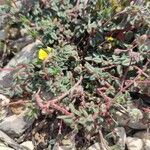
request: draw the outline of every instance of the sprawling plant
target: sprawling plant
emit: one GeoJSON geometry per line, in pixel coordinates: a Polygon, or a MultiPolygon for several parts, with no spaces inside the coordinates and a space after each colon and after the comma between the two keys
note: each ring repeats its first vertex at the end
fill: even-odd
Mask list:
{"type": "MultiPolygon", "coordinates": [[[[131,100],[135,87],[139,87],[140,83],[146,83],[149,77],[150,61],[150,52],[147,43],[149,36],[150,19],[149,17],[150,3],[146,1],[139,5],[136,1],[123,0],[119,2],[111,0],[107,1],[103,0],[88,1],[76,0],[67,0],[43,1],[39,1],[29,2],[23,5],[23,8],[16,12],[13,8],[9,9],[11,25],[17,22],[22,28],[27,30],[28,34],[35,39],[39,39],[43,43],[37,50],[37,58],[30,63],[32,64],[24,65],[14,76],[14,83],[10,89],[13,89],[11,95],[21,97],[27,95],[33,98],[33,104],[45,114],[55,114],[61,120],[62,120],[73,129],[79,131],[83,129],[84,134],[91,137],[99,132],[101,128],[109,130],[118,125],[116,118],[116,111],[121,111],[126,110],[127,115],[130,116],[131,110],[128,111],[128,107],[132,101],[131,100]]],[[[142,112],[149,111],[141,106],[139,110],[135,110],[131,116],[135,118],[139,115],[138,111],[142,112]]]]}

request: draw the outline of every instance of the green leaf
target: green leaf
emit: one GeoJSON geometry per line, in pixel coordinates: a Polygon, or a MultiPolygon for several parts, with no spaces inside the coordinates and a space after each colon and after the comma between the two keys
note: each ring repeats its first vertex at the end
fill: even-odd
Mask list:
{"type": "Polygon", "coordinates": [[[117,66],[117,71],[120,76],[122,76],[123,73],[122,66],[120,65],[117,66]]]}
{"type": "Polygon", "coordinates": [[[122,61],[122,65],[125,66],[129,66],[130,63],[130,59],[126,58],[126,59],[122,61]]]}
{"type": "Polygon", "coordinates": [[[80,109],[80,112],[86,117],[88,117],[88,114],[86,110],[82,109],[80,109]]]}
{"type": "Polygon", "coordinates": [[[70,124],[74,122],[74,118],[71,116],[60,116],[56,117],[59,119],[63,119],[65,123],[66,122],[68,124],[70,124]]]}
{"type": "Polygon", "coordinates": [[[56,33],[52,32],[51,33],[51,37],[55,40],[57,40],[58,39],[56,33]]]}
{"type": "Polygon", "coordinates": [[[76,110],[73,104],[71,103],[70,102],[69,107],[71,109],[71,113],[72,112],[78,116],[82,116],[81,115],[80,111],[76,110]]]}

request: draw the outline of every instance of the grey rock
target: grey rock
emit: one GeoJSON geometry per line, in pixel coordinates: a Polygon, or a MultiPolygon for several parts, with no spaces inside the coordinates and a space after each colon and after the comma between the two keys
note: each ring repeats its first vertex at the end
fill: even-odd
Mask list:
{"type": "MultiPolygon", "coordinates": [[[[1,141],[6,144],[12,148],[16,150],[25,150],[25,148],[24,148],[17,143],[6,134],[4,132],[0,131],[0,141],[1,141]]],[[[9,148],[8,150],[10,150],[9,148]]],[[[2,149],[1,148],[1,150],[2,150],[2,149]]],[[[6,149],[5,148],[5,150],[6,150],[6,149]]]]}
{"type": "Polygon", "coordinates": [[[26,141],[20,144],[20,145],[24,147],[29,150],[34,150],[34,146],[32,142],[33,141],[26,141]]]}
{"type": "MultiPolygon", "coordinates": [[[[17,53],[15,57],[10,60],[10,62],[3,68],[10,68],[15,67],[20,64],[27,64],[29,63],[36,57],[37,47],[39,44],[42,44],[41,41],[37,40],[36,41],[30,44],[25,47],[18,53],[17,53]]],[[[0,74],[0,84],[2,88],[0,89],[2,93],[3,92],[3,88],[6,88],[11,87],[11,86],[13,82],[13,76],[14,72],[13,71],[9,71],[3,70],[5,71],[1,71],[0,74]]]]}
{"type": "Polygon", "coordinates": [[[36,1],[34,0],[18,0],[14,3],[16,4],[12,3],[11,5],[15,10],[19,12],[21,9],[24,9],[24,12],[26,10],[27,11],[31,10],[32,6],[36,4],[36,1]]]}
{"type": "Polygon", "coordinates": [[[128,150],[143,150],[144,144],[142,140],[142,139],[137,138],[127,137],[126,142],[126,143],[128,150]]]}
{"type": "Polygon", "coordinates": [[[116,136],[115,136],[114,140],[115,140],[117,145],[119,146],[121,150],[124,150],[125,149],[126,135],[125,129],[122,127],[118,127],[114,129],[114,132],[116,136]]]}
{"type": "MultiPolygon", "coordinates": [[[[55,144],[55,147],[54,145],[53,150],[76,150],[75,147],[63,146],[58,145],[60,144],[55,144]]],[[[97,148],[97,150],[98,150],[98,149],[97,148]]]]}
{"type": "MultiPolygon", "coordinates": [[[[68,138],[66,139],[62,139],[61,144],[61,145],[58,143],[55,144],[53,148],[53,150],[76,150],[75,145],[75,137],[74,139],[75,134],[73,134],[68,138]]],[[[75,133],[77,131],[73,132],[75,133]]]]}
{"type": "Polygon", "coordinates": [[[34,42],[33,38],[29,37],[31,36],[25,36],[27,37],[20,38],[16,40],[13,40],[9,41],[9,47],[13,48],[11,49],[16,49],[16,51],[20,51],[21,49],[29,44],[34,42]]]}
{"type": "Polygon", "coordinates": [[[101,148],[100,143],[96,143],[94,144],[87,149],[88,150],[101,150],[101,148]]]}
{"type": "Polygon", "coordinates": [[[6,38],[6,34],[5,30],[0,30],[0,41],[3,40],[7,39],[6,38]]]}
{"type": "Polygon", "coordinates": [[[145,122],[143,120],[147,121],[146,120],[146,118],[145,118],[142,120],[133,121],[132,118],[131,118],[128,116],[120,112],[116,112],[116,119],[119,124],[119,125],[124,127],[125,126],[129,126],[130,128],[137,129],[147,129],[147,127],[148,125],[142,122],[145,122]]]}
{"type": "Polygon", "coordinates": [[[129,122],[128,126],[131,128],[136,129],[143,130],[141,129],[146,129],[148,125],[143,123],[141,120],[140,122],[136,122],[132,123],[134,122],[129,122]]]}
{"type": "Polygon", "coordinates": [[[4,132],[10,136],[13,137],[20,137],[24,132],[24,131],[30,127],[34,121],[34,117],[33,119],[29,119],[27,116],[27,110],[21,113],[22,114],[9,116],[5,118],[4,118],[0,124],[0,130],[4,132]]]}
{"type": "Polygon", "coordinates": [[[0,142],[0,150],[15,150],[11,148],[4,144],[5,143],[0,142]]]}
{"type": "Polygon", "coordinates": [[[144,142],[144,146],[145,150],[150,150],[150,140],[145,140],[144,142]]]}
{"type": "Polygon", "coordinates": [[[150,141],[150,132],[147,132],[147,130],[143,131],[140,131],[134,134],[133,137],[139,138],[142,139],[149,139],[150,141]]]}
{"type": "Polygon", "coordinates": [[[1,105],[0,110],[0,120],[4,119],[7,115],[8,115],[9,111],[8,107],[7,107],[10,101],[10,99],[9,99],[5,96],[1,94],[0,95],[0,107],[1,105]]]}
{"type": "Polygon", "coordinates": [[[23,28],[21,29],[20,30],[21,36],[23,37],[28,35],[28,30],[24,28],[23,28]]]}
{"type": "Polygon", "coordinates": [[[150,133],[146,131],[140,131],[136,133],[135,133],[132,138],[130,137],[127,138],[127,145],[130,149],[128,150],[132,149],[131,150],[133,149],[134,150],[133,146],[135,146],[135,150],[150,150],[150,133]]]}

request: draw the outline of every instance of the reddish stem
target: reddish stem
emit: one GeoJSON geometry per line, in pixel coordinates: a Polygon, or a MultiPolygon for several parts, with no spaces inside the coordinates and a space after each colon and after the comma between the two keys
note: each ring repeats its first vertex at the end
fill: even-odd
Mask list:
{"type": "Polygon", "coordinates": [[[80,77],[79,81],[71,88],[66,92],[59,96],[53,99],[50,99],[49,102],[53,102],[51,101],[56,102],[57,102],[64,98],[72,91],[82,82],[83,77],[80,77]]]}
{"type": "Polygon", "coordinates": [[[43,100],[41,99],[39,95],[40,89],[38,91],[35,95],[35,99],[38,105],[43,112],[47,113],[49,112],[49,108],[52,108],[63,113],[64,114],[69,116],[72,115],[74,115],[68,111],[62,106],[60,106],[57,102],[64,98],[65,97],[80,84],[83,78],[84,77],[80,77],[79,81],[71,88],[66,92],[62,94],[62,95],[58,97],[48,101],[43,104],[43,100]]]}
{"type": "Polygon", "coordinates": [[[35,95],[35,99],[38,105],[42,111],[43,112],[47,114],[49,113],[49,109],[50,107],[61,112],[66,115],[74,115],[66,110],[66,109],[59,105],[54,103],[55,102],[49,102],[47,106],[47,102],[46,104],[43,104],[43,100],[40,98],[39,93],[40,89],[35,95]]]}
{"type": "Polygon", "coordinates": [[[146,74],[143,70],[136,66],[133,67],[135,68],[146,77],[148,78],[150,76],[146,74]]]}
{"type": "Polygon", "coordinates": [[[98,88],[97,91],[100,96],[104,98],[106,106],[106,111],[105,116],[109,110],[111,106],[111,98],[110,98],[103,92],[98,88]]]}
{"type": "Polygon", "coordinates": [[[147,68],[148,64],[149,66],[150,61],[146,61],[148,62],[144,65],[143,69],[140,69],[138,75],[129,83],[123,88],[119,91],[120,92],[118,93],[123,92],[127,89],[133,84],[135,83],[133,82],[136,82],[147,68]]]}

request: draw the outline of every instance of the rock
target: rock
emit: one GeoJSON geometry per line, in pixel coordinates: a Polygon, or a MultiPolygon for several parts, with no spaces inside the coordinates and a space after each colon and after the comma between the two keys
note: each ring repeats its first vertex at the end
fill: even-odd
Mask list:
{"type": "Polygon", "coordinates": [[[10,100],[11,99],[9,99],[5,96],[1,94],[0,95],[0,105],[3,107],[7,106],[9,104],[10,100]]]}
{"type": "MultiPolygon", "coordinates": [[[[7,68],[12,68],[12,66],[15,67],[20,64],[23,63],[23,64],[27,64],[31,62],[35,57],[36,59],[36,55],[37,51],[36,50],[38,45],[43,44],[38,40],[35,41],[35,42],[28,45],[21,50],[15,57],[11,59],[9,63],[4,67],[4,69],[7,68]]],[[[5,70],[0,72],[0,83],[1,87],[0,90],[1,90],[0,92],[3,93],[4,88],[6,88],[11,87],[11,86],[13,83],[13,77],[14,71],[7,71],[5,70]]]]}
{"type": "Polygon", "coordinates": [[[144,140],[144,146],[145,150],[150,150],[150,140],[144,140]]]}
{"type": "Polygon", "coordinates": [[[24,28],[23,28],[21,29],[20,30],[21,36],[24,37],[28,35],[28,30],[24,28]]]}
{"type": "Polygon", "coordinates": [[[142,121],[138,122],[129,122],[128,126],[131,128],[136,129],[141,129],[139,130],[143,129],[146,129],[148,125],[143,123],[142,121]]]}
{"type": "Polygon", "coordinates": [[[34,146],[32,142],[33,141],[26,141],[21,144],[19,144],[29,150],[34,150],[34,146]]]}
{"type": "Polygon", "coordinates": [[[20,29],[19,27],[14,27],[6,25],[7,27],[6,26],[7,35],[7,39],[9,39],[13,40],[17,39],[21,36],[20,29]]]}
{"type": "Polygon", "coordinates": [[[117,146],[118,145],[119,146],[121,150],[124,149],[125,149],[126,135],[125,129],[122,127],[118,127],[114,129],[115,137],[115,139],[113,139],[117,142],[115,142],[117,146]]]}
{"type": "Polygon", "coordinates": [[[149,139],[150,141],[150,133],[145,130],[146,131],[140,131],[134,134],[133,137],[139,138],[142,139],[149,139]]]}
{"type": "Polygon", "coordinates": [[[22,8],[24,11],[28,11],[32,9],[32,8],[34,4],[35,6],[36,2],[35,0],[24,0],[26,1],[22,0],[18,0],[14,3],[16,4],[12,3],[11,6],[16,10],[14,11],[18,11],[19,12],[22,8]]]}
{"type": "Polygon", "coordinates": [[[94,144],[87,149],[88,150],[101,150],[100,142],[99,144],[98,142],[94,144]]]}
{"type": "MultiPolygon", "coordinates": [[[[16,150],[26,150],[24,148],[17,143],[6,134],[4,132],[0,131],[0,141],[1,141],[6,144],[12,148],[16,150]]],[[[1,148],[0,146],[0,150],[3,150],[1,148]]],[[[5,150],[7,150],[6,148],[5,150]]],[[[8,150],[9,150],[9,149],[8,148],[8,150]]]]}
{"type": "Polygon", "coordinates": [[[128,150],[143,150],[144,144],[142,140],[142,139],[130,137],[127,137],[126,139],[126,143],[128,150]]]}
{"type": "Polygon", "coordinates": [[[128,149],[129,150],[150,150],[150,140],[149,139],[145,139],[145,136],[143,139],[132,137],[127,137],[126,142],[128,149]]]}
{"type": "Polygon", "coordinates": [[[53,150],[77,150],[73,147],[61,146],[58,145],[60,144],[56,145],[53,147],[53,150]]]}
{"type": "Polygon", "coordinates": [[[25,36],[27,37],[20,38],[16,40],[13,40],[9,41],[9,45],[8,45],[11,49],[15,49],[12,51],[16,52],[17,51],[18,52],[24,47],[33,42],[34,42],[33,38],[29,37],[31,36],[25,36]]]}
{"type": "Polygon", "coordinates": [[[1,142],[0,143],[0,150],[15,150],[7,146],[1,142]]]}
{"type": "Polygon", "coordinates": [[[145,130],[146,131],[140,131],[134,134],[133,136],[142,140],[144,144],[144,150],[150,150],[150,133],[145,130]]]}
{"type": "Polygon", "coordinates": [[[0,41],[4,41],[6,38],[6,34],[5,30],[0,30],[0,41]]]}
{"type": "Polygon", "coordinates": [[[1,94],[0,95],[0,107],[1,105],[0,110],[0,120],[4,119],[8,114],[9,110],[8,107],[7,107],[10,101],[10,99],[9,99],[5,96],[1,94]]]}
{"type": "Polygon", "coordinates": [[[141,120],[134,120],[134,121],[128,116],[120,112],[116,112],[116,119],[119,124],[119,125],[125,127],[123,126],[127,126],[134,129],[147,129],[147,127],[148,125],[143,122],[146,122],[146,118],[141,120]]]}
{"type": "Polygon", "coordinates": [[[76,150],[75,145],[74,135],[69,138],[65,139],[64,138],[61,142],[61,145],[58,143],[55,144],[53,148],[53,150],[76,150]]]}
{"type": "Polygon", "coordinates": [[[25,111],[18,115],[12,115],[7,117],[2,120],[2,122],[0,122],[0,130],[4,132],[10,136],[13,137],[20,137],[26,129],[27,129],[31,126],[34,121],[34,118],[30,119],[27,116],[27,110],[25,110],[25,111]]]}

